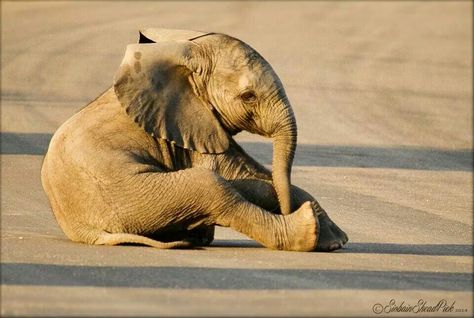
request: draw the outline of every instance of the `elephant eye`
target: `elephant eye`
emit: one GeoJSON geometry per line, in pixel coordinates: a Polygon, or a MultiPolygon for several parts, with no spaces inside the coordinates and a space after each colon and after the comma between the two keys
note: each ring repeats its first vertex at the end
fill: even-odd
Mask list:
{"type": "Polygon", "coordinates": [[[243,102],[247,103],[251,103],[256,101],[257,98],[255,93],[252,91],[247,91],[243,93],[240,96],[243,101],[243,102]]]}

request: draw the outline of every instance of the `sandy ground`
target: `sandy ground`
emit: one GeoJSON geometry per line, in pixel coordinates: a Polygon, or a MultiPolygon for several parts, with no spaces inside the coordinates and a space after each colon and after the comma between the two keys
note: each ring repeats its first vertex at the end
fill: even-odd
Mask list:
{"type": "MultiPolygon", "coordinates": [[[[1,27],[1,133],[1,315],[176,315],[373,316],[381,306],[388,312],[403,302],[406,307],[424,299],[430,307],[442,300],[454,305],[451,313],[437,312],[443,316],[472,315],[473,253],[472,228],[472,2],[229,2],[95,2],[2,2],[1,27]],[[96,247],[68,242],[54,220],[39,180],[40,165],[51,136],[61,123],[109,86],[127,45],[136,41],[138,28],[153,26],[221,32],[236,36],[253,46],[272,64],[284,84],[295,111],[299,128],[299,142],[292,181],[315,195],[334,220],[349,234],[350,241],[343,250],[332,253],[303,253],[270,251],[232,230],[219,229],[213,246],[204,250],[164,251],[140,246],[96,247]]],[[[263,164],[271,164],[271,142],[245,133],[237,140],[263,164]]]]}

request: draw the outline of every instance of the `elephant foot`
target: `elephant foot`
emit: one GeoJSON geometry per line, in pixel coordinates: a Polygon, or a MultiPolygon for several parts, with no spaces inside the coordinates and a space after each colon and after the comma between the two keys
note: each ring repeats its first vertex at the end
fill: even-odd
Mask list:
{"type": "Polygon", "coordinates": [[[338,249],[342,248],[343,245],[347,243],[348,239],[347,234],[343,231],[332,221],[324,210],[318,216],[320,227],[320,233],[318,243],[316,247],[316,251],[330,252],[338,249]]]}
{"type": "Polygon", "coordinates": [[[190,242],[193,246],[209,246],[212,242],[214,239],[215,226],[201,226],[187,232],[185,240],[190,242]]]}
{"type": "Polygon", "coordinates": [[[288,225],[290,230],[287,244],[280,249],[294,251],[299,251],[303,252],[312,251],[316,248],[319,234],[319,223],[317,215],[314,211],[313,204],[308,201],[299,206],[301,207],[290,215],[284,216],[288,221],[288,225]]]}

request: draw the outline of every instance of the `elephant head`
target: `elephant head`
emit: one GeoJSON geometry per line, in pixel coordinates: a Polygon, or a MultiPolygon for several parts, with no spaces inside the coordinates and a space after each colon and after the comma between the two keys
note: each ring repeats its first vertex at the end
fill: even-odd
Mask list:
{"type": "Polygon", "coordinates": [[[272,177],[282,213],[289,214],[291,210],[290,189],[291,170],[296,144],[297,133],[295,117],[281,82],[267,61],[248,45],[237,39],[223,34],[179,30],[147,29],[140,32],[140,42],[127,47],[125,56],[115,79],[114,89],[121,103],[130,117],[146,131],[156,137],[165,139],[181,147],[203,153],[223,153],[229,146],[230,136],[244,130],[274,139],[272,177]]]}

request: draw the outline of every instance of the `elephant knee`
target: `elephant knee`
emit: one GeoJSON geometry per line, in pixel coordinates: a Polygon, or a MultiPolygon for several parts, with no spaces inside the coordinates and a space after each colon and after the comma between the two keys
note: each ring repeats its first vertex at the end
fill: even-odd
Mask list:
{"type": "Polygon", "coordinates": [[[206,189],[210,189],[210,188],[218,186],[223,183],[224,179],[216,173],[214,171],[203,168],[193,168],[193,174],[192,178],[194,179],[195,183],[199,185],[201,188],[206,189]]]}
{"type": "Polygon", "coordinates": [[[209,204],[210,203],[216,206],[229,205],[234,203],[242,199],[241,195],[232,187],[231,183],[215,172],[204,168],[196,168],[194,177],[196,181],[196,185],[199,187],[202,197],[210,200],[209,204]]]}

